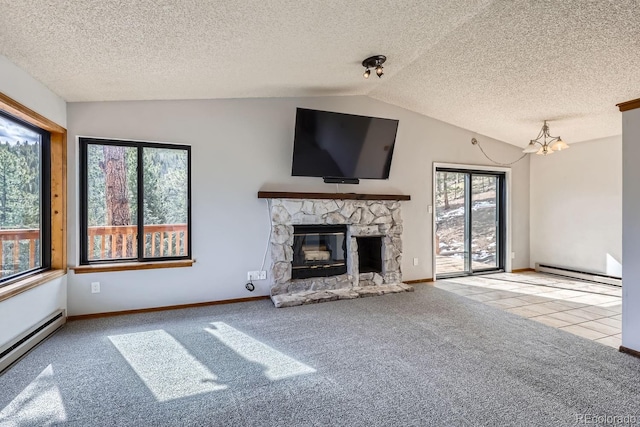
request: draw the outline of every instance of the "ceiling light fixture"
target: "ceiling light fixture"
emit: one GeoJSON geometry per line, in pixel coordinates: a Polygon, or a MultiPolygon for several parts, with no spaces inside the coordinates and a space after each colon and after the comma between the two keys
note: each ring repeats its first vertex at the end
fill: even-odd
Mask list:
{"type": "Polygon", "coordinates": [[[552,137],[549,133],[549,127],[546,120],[545,120],[541,130],[536,139],[531,140],[527,146],[523,151],[523,153],[528,154],[535,153],[539,155],[545,155],[552,154],[556,151],[562,151],[571,147],[563,141],[560,136],[556,137],[552,137]]]}
{"type": "Polygon", "coordinates": [[[384,71],[382,65],[386,61],[386,57],[383,55],[376,55],[363,60],[362,64],[366,69],[363,75],[364,79],[368,79],[371,73],[370,69],[375,69],[376,74],[379,78],[384,75],[384,71]]]}

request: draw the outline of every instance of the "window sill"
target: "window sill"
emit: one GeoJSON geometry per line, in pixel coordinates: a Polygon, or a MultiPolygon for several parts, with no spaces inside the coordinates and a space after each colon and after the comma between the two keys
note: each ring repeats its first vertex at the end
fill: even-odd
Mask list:
{"type": "Polygon", "coordinates": [[[165,261],[138,262],[122,263],[101,264],[83,265],[70,268],[74,270],[75,274],[82,274],[104,272],[153,269],[170,268],[191,267],[196,261],[192,259],[185,260],[165,261]]]}
{"type": "Polygon", "coordinates": [[[16,281],[3,286],[0,290],[0,301],[3,301],[24,292],[63,276],[66,274],[66,270],[51,270],[24,278],[17,279],[16,281]]]}

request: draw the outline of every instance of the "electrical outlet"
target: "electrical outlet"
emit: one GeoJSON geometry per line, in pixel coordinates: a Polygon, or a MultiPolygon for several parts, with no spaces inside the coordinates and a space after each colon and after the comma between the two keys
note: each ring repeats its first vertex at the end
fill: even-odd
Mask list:
{"type": "Polygon", "coordinates": [[[516,253],[514,252],[511,253],[511,258],[514,259],[516,258],[516,253]]]}
{"type": "Polygon", "coordinates": [[[100,293],[100,282],[92,282],[91,285],[91,293],[100,293]]]}
{"type": "Polygon", "coordinates": [[[419,259],[417,258],[413,258],[413,265],[415,266],[419,265],[419,259]]]}
{"type": "Polygon", "coordinates": [[[428,208],[428,213],[431,214],[432,214],[433,210],[432,205],[429,205],[428,208]]]}
{"type": "Polygon", "coordinates": [[[266,271],[249,271],[247,274],[247,280],[266,280],[266,271]]]}

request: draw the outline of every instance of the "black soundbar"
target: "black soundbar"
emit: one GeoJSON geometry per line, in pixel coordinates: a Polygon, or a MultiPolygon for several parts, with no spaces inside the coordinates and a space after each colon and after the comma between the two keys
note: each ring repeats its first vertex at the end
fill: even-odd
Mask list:
{"type": "Polygon", "coordinates": [[[323,177],[323,179],[325,183],[334,184],[359,184],[359,179],[357,178],[332,177],[323,177]]]}

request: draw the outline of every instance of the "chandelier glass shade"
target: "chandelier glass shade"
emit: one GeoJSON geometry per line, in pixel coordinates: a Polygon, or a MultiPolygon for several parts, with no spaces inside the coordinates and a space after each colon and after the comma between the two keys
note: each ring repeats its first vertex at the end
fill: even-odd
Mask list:
{"type": "Polygon", "coordinates": [[[552,154],[556,151],[562,151],[571,147],[563,141],[560,136],[554,137],[549,134],[549,127],[546,120],[545,120],[542,128],[537,137],[529,142],[527,146],[522,152],[527,154],[534,153],[541,155],[547,155],[552,154]]]}

